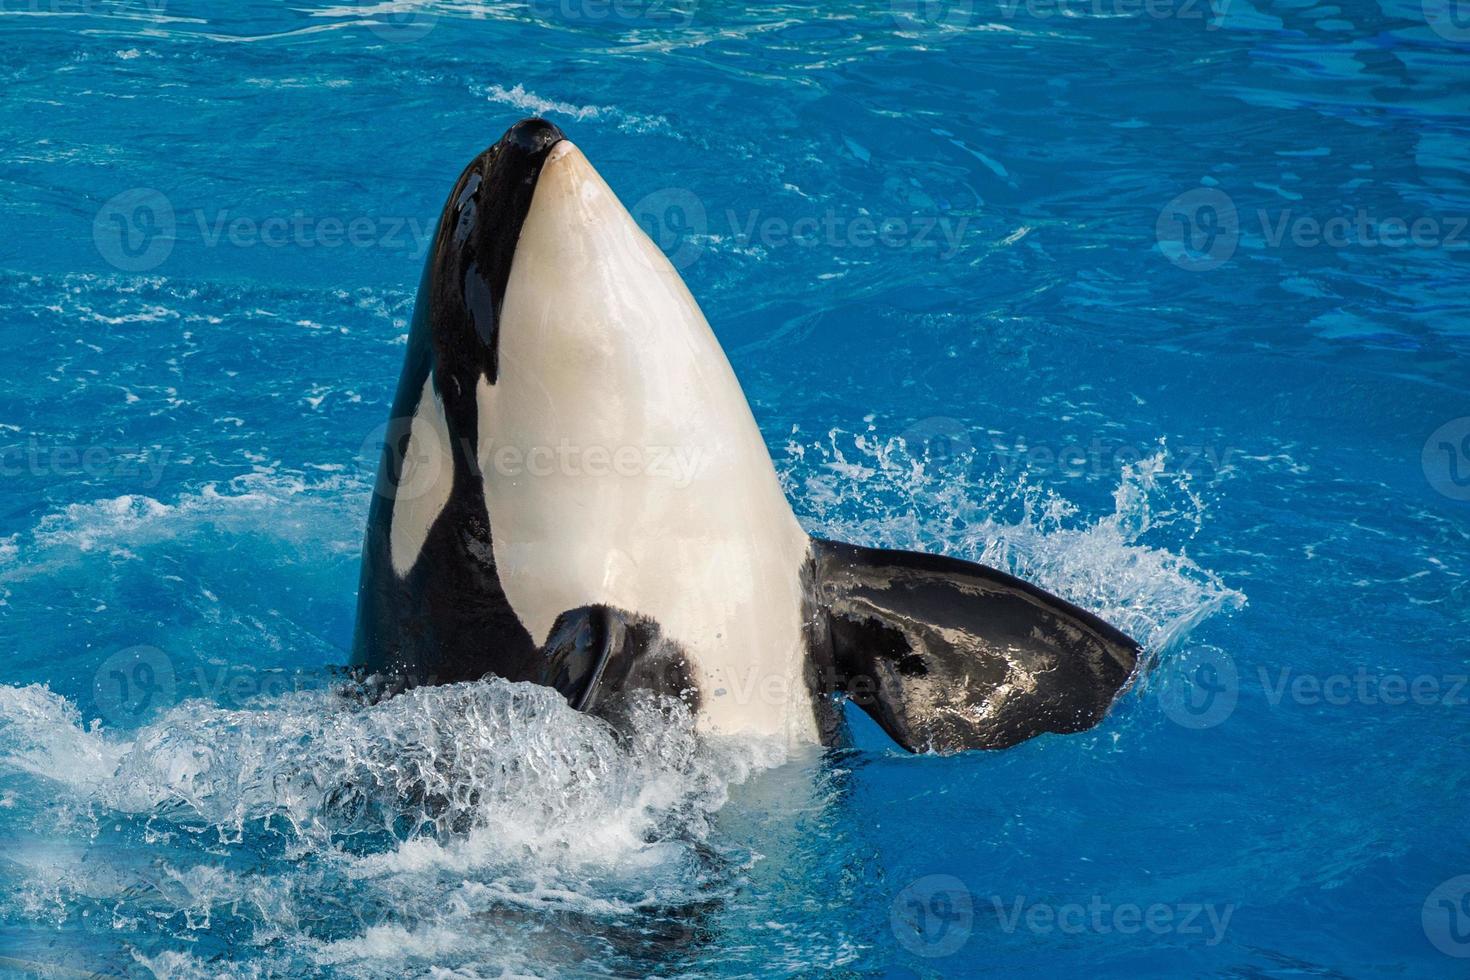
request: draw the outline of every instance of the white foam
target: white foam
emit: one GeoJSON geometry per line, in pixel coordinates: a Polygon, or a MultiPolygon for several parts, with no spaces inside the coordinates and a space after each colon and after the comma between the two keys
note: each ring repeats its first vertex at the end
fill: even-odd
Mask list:
{"type": "MultiPolygon", "coordinates": [[[[572,709],[550,688],[491,681],[414,690],[372,706],[325,689],[263,698],[235,711],[197,700],[177,705],[130,740],[83,727],[77,708],[46,689],[0,687],[0,771],[30,776],[27,804],[61,815],[100,813],[143,821],[164,848],[142,865],[54,848],[33,849],[24,891],[28,910],[63,909],[92,898],[133,919],[162,912],[184,932],[205,931],[219,914],[251,920],[258,940],[286,937],[323,965],[382,959],[436,961],[450,948],[481,963],[515,964],[499,954],[506,937],[483,927],[483,917],[498,910],[614,918],[704,897],[712,816],[727,801],[729,786],[785,759],[776,743],[700,739],[683,705],[646,699],[634,705],[627,735],[572,709]],[[313,897],[326,887],[350,904],[399,910],[393,921],[328,926],[313,897]],[[270,842],[262,871],[244,874],[219,866],[215,851],[245,848],[246,840],[270,842]]],[[[161,975],[192,976],[190,960],[166,957],[145,963],[161,975]]]]}
{"type": "Polygon", "coordinates": [[[315,552],[352,553],[361,548],[361,521],[370,484],[367,467],[311,480],[299,474],[275,472],[273,465],[224,483],[210,483],[169,503],[146,495],[132,494],[67,505],[59,511],[42,517],[32,531],[0,540],[0,582],[53,574],[58,567],[101,553],[123,561],[135,558],[146,548],[196,536],[203,530],[262,536],[310,545],[315,552]]]}
{"type": "Polygon", "coordinates": [[[115,771],[125,748],[102,738],[97,731],[84,728],[77,707],[43,686],[31,685],[24,687],[0,686],[0,772],[11,770],[58,782],[77,793],[91,794],[103,791],[115,771]]]}
{"type": "Polygon", "coordinates": [[[656,132],[676,134],[665,117],[631,113],[612,105],[585,105],[545,98],[518,84],[508,89],[500,85],[492,85],[484,90],[486,96],[492,101],[508,105],[520,111],[538,115],[550,115],[578,121],[593,119],[607,119],[624,131],[639,133],[656,132]]]}
{"type": "Polygon", "coordinates": [[[1243,607],[1247,597],[1189,558],[1182,545],[1201,531],[1209,507],[1188,474],[1169,470],[1169,450],[1162,444],[1152,456],[1121,468],[1111,512],[1087,519],[1072,502],[1034,482],[1025,474],[994,473],[974,480],[975,454],[962,453],[948,463],[935,463],[897,438],[832,430],[822,443],[790,442],[782,475],[794,500],[805,503],[804,523],[818,535],[873,546],[937,552],[984,563],[1012,572],[1102,616],[1158,654],[1178,645],[1196,625],[1218,612],[1243,607]]]}
{"type": "MultiPolygon", "coordinates": [[[[43,687],[0,687],[0,815],[35,814],[49,835],[13,864],[21,885],[0,901],[34,922],[87,910],[122,929],[147,932],[177,949],[136,955],[139,965],[166,977],[300,973],[303,962],[346,975],[494,976],[577,969],[592,937],[681,921],[687,908],[733,895],[741,875],[759,859],[721,829],[746,817],[723,809],[734,788],[786,758],[772,743],[698,738],[686,713],[674,706],[644,703],[627,736],[571,709],[549,689],[487,681],[414,691],[372,706],[321,689],[266,696],[230,710],[202,700],[176,705],[146,727],[127,735],[84,725],[79,708],[43,687]],[[226,929],[240,936],[235,965],[176,951],[180,945],[226,929]]],[[[1110,507],[1094,517],[1022,476],[963,481],[891,440],[834,433],[820,445],[795,445],[783,469],[808,526],[828,536],[877,545],[941,551],[1007,568],[1099,612],[1160,652],[1171,649],[1202,620],[1245,599],[1183,551],[1207,524],[1208,503],[1159,453],[1122,472],[1110,507]]],[[[268,461],[256,475],[166,501],[136,496],[75,505],[0,545],[0,578],[99,553],[133,552],[223,529],[318,545],[325,538],[356,549],[368,477],[359,471],[316,480],[278,472],[268,461]]],[[[849,936],[783,938],[792,962],[844,964],[858,955],[849,936]]],[[[790,767],[763,777],[762,817],[821,808],[783,781],[790,767]]]]}

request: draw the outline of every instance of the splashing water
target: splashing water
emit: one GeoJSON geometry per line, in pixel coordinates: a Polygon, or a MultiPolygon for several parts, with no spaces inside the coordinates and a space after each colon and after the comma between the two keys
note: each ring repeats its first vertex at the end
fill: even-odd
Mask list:
{"type": "Polygon", "coordinates": [[[1163,964],[1195,974],[1443,975],[1447,934],[1425,934],[1441,882],[1470,870],[1463,830],[1464,705],[1272,701],[1279,674],[1460,677],[1470,656],[1470,511],[1424,450],[1430,432],[1465,415],[1470,282],[1450,229],[1467,212],[1463,48],[1446,3],[1270,4],[1089,4],[436,2],[246,4],[105,1],[0,4],[13,58],[0,108],[7,221],[0,254],[0,321],[9,369],[0,402],[0,727],[0,973],[32,964],[154,976],[848,975],[1152,976],[1163,964]],[[353,462],[389,413],[431,225],[464,161],[530,110],[563,124],[678,268],[714,326],[760,418],[803,427],[781,469],[808,528],[838,539],[946,552],[1008,568],[1099,612],[1150,646],[1159,682],[1232,666],[1239,695],[1214,727],[1175,723],[1158,699],[1133,696],[1093,732],[950,758],[906,757],[854,728],[864,750],[773,762],[759,746],[703,744],[678,717],[629,739],[494,682],[369,707],[318,689],[241,701],[227,686],[343,661],[374,456],[353,462]],[[945,412],[1044,444],[1169,433],[1170,449],[1077,481],[926,455],[849,419],[945,412]],[[1223,943],[1181,933],[1035,931],[1008,909],[1026,902],[1237,907],[1223,943]],[[976,899],[969,943],[941,958],[892,925],[893,904],[939,873],[962,880],[976,899]],[[178,689],[143,718],[115,719],[94,696],[99,665],[139,644],[167,653],[178,689]],[[1439,246],[1305,245],[1294,232],[1359,214],[1439,227],[1439,246]],[[1192,440],[1236,453],[1219,483],[1185,479],[1173,457],[1192,440]],[[1189,269],[1170,221],[1229,246],[1219,269],[1189,269]],[[1202,196],[1236,211],[1238,240],[1206,227],[1202,196]],[[145,187],[165,199],[153,223],[117,205],[145,187]],[[50,455],[98,444],[103,463],[50,455]]]}
{"type": "MultiPolygon", "coordinates": [[[[78,707],[43,687],[0,687],[0,768],[39,809],[34,834],[63,827],[62,840],[36,840],[13,859],[25,884],[8,899],[13,914],[63,923],[78,916],[107,918],[143,966],[160,976],[214,976],[211,942],[243,943],[257,952],[231,969],[266,973],[303,960],[348,975],[377,975],[453,962],[463,969],[519,972],[591,955],[648,968],[648,958],[697,949],[701,918],[731,895],[756,854],[720,832],[715,817],[736,785],[788,760],[774,743],[698,738],[682,705],[642,703],[626,735],[571,709],[551,690],[495,680],[415,691],[372,705],[330,687],[257,698],[233,710],[197,698],[177,705],[129,736],[84,723],[78,707]],[[158,946],[158,934],[189,938],[192,952],[158,946]]],[[[1113,514],[1081,528],[1067,526],[1076,509],[1033,485],[993,479],[981,495],[907,454],[901,441],[834,435],[798,489],[826,534],[887,545],[943,550],[1010,568],[1124,623],[1161,651],[1202,618],[1243,598],[1183,556],[1138,543],[1143,536],[1181,523],[1198,527],[1205,505],[1165,473],[1163,453],[1124,473],[1113,514]],[[1018,507],[1016,522],[996,517],[1018,507]]],[[[175,536],[151,527],[176,509],[159,506],[144,519],[108,523],[109,542],[128,551],[168,546],[175,536]]],[[[50,517],[29,546],[50,556],[81,545],[50,517]]]]}
{"type": "MultiPolygon", "coordinates": [[[[36,814],[31,841],[13,860],[23,884],[7,901],[13,915],[61,923],[94,916],[107,920],[139,964],[161,977],[215,976],[225,961],[240,975],[266,975],[304,962],[345,975],[388,975],[451,964],[472,974],[558,969],[590,956],[640,972],[668,966],[670,955],[697,956],[701,934],[761,855],[721,830],[717,816],[736,788],[776,766],[796,774],[784,748],[768,742],[699,738],[681,704],[638,703],[627,734],[572,710],[552,690],[494,680],[412,691],[376,705],[343,691],[325,674],[313,689],[257,697],[233,709],[202,699],[185,700],[131,734],[85,725],[78,707],[43,687],[0,687],[0,773],[36,814]],[[188,952],[158,940],[188,939],[188,952]]],[[[790,444],[782,477],[819,533],[871,544],[942,551],[1006,568],[1101,613],[1163,653],[1209,615],[1245,601],[1210,572],[1152,540],[1199,530],[1208,508],[1186,476],[1170,473],[1166,449],[1123,470],[1112,513],[1086,523],[1075,506],[1020,474],[955,477],[973,459],[934,461],[911,452],[902,439],[833,432],[819,445],[790,444]]],[[[105,551],[128,562],[194,532],[196,505],[98,506],[44,518],[26,543],[27,563],[67,563],[106,541],[105,551]]],[[[238,500],[211,489],[208,513],[253,522],[261,487],[249,483],[238,500]]],[[[273,501],[321,514],[324,502],[304,484],[273,501]]],[[[284,525],[326,541],[342,536],[331,520],[284,525]]],[[[804,948],[797,958],[841,963],[853,955],[843,940],[832,952],[804,948]]],[[[814,777],[804,770],[791,778],[810,792],[814,777]]],[[[338,478],[323,492],[341,500],[338,478]]]]}
{"type": "Polygon", "coordinates": [[[870,430],[855,434],[834,428],[821,442],[788,441],[783,478],[791,498],[807,502],[807,526],[820,535],[873,546],[938,552],[991,565],[1033,582],[1096,613],[1138,640],[1155,656],[1179,645],[1193,627],[1219,611],[1243,607],[1246,597],[1185,555],[1184,546],[1202,527],[1209,507],[1187,471],[1169,468],[1173,461],[1165,444],[1140,462],[1123,464],[1111,512],[1088,522],[1077,506],[1031,479],[1027,471],[975,473],[981,454],[971,448],[937,460],[922,446],[910,447],[902,436],[880,437],[870,430]]]}
{"type": "MultiPolygon", "coordinates": [[[[18,853],[28,884],[7,901],[33,917],[109,916],[124,934],[160,928],[181,935],[223,928],[268,951],[281,945],[320,964],[362,967],[442,960],[450,944],[457,960],[512,968],[524,958],[554,964],[559,944],[621,943],[630,956],[642,945],[689,938],[687,920],[748,857],[712,834],[710,816],[724,804],[730,786],[785,759],[775,744],[696,738],[691,718],[677,702],[634,704],[627,735],[572,709],[551,689],[493,681],[415,690],[376,705],[330,690],[297,692],[229,710],[195,700],[177,706],[127,740],[82,725],[76,707],[42,687],[0,688],[0,771],[42,779],[56,798],[45,819],[75,826],[74,846],[35,845],[18,853]],[[567,930],[561,937],[513,928],[528,918],[567,930]]],[[[167,954],[146,959],[154,969],[189,972],[190,963],[167,954]]]]}

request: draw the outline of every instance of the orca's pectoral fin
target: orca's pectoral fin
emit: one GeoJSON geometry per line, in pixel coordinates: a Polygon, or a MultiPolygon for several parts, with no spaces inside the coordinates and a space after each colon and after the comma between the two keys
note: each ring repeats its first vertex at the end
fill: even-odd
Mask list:
{"type": "Polygon", "coordinates": [[[1013,576],[982,565],[942,556],[867,548],[814,540],[815,584],[824,610],[835,676],[833,687],[846,693],[904,748],[915,752],[1005,748],[1044,732],[1070,733],[1084,730],[1098,723],[1132,676],[1141,651],[1136,643],[1098,617],[1013,576]]]}
{"type": "Polygon", "coordinates": [[[656,624],[606,605],[593,605],[567,611],[557,618],[538,661],[539,675],[530,679],[560,691],[574,708],[605,716],[615,716],[622,706],[624,692],[643,691],[672,697],[694,708],[698,700],[682,650],[663,638],[656,624]]]}
{"type": "Polygon", "coordinates": [[[627,637],[626,624],[622,615],[606,606],[596,605],[571,610],[558,617],[542,650],[539,665],[542,675],[533,680],[558,690],[575,709],[583,710],[591,701],[608,666],[623,650],[627,637]]]}

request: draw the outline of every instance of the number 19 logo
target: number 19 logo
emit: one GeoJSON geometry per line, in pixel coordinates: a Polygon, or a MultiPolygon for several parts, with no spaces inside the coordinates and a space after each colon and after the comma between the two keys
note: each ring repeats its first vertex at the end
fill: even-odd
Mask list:
{"type": "Polygon", "coordinates": [[[1207,271],[1218,267],[1230,259],[1239,243],[1239,224],[1237,211],[1231,198],[1222,191],[1212,188],[1197,188],[1177,196],[1160,212],[1155,229],[1160,249],[1171,262],[1188,271],[1207,271]]]}
{"type": "Polygon", "coordinates": [[[961,880],[951,875],[929,875],[912,882],[895,897],[890,909],[890,925],[899,943],[911,953],[928,959],[952,955],[960,950],[970,938],[974,921],[973,899],[969,890],[961,880]]]}
{"type": "Polygon", "coordinates": [[[176,679],[171,660],[160,650],[150,646],[135,646],[115,653],[104,662],[94,677],[93,692],[94,703],[103,719],[110,725],[120,727],[136,727],[154,712],[167,708],[175,701],[176,679]]]}

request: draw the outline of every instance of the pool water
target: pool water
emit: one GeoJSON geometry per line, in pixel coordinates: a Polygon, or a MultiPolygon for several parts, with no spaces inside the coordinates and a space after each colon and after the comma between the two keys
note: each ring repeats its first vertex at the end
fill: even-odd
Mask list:
{"type": "Polygon", "coordinates": [[[709,0],[532,0],[530,4],[5,0],[0,120],[0,321],[7,373],[0,408],[0,971],[143,976],[863,976],[1456,976],[1470,957],[1470,685],[1470,12],[1462,0],[983,0],[736,4],[709,0]],[[1094,731],[959,757],[907,756],[853,711],[853,747],[825,752],[695,736],[687,719],[647,723],[625,740],[543,692],[490,680],[366,705],[336,693],[351,636],[361,531],[428,234],[459,168],[519,117],[543,113],[568,132],[680,269],[738,372],[798,515],[812,532],[864,543],[941,551],[1006,567],[1102,614],[1147,644],[1151,668],[1094,731]]]}

